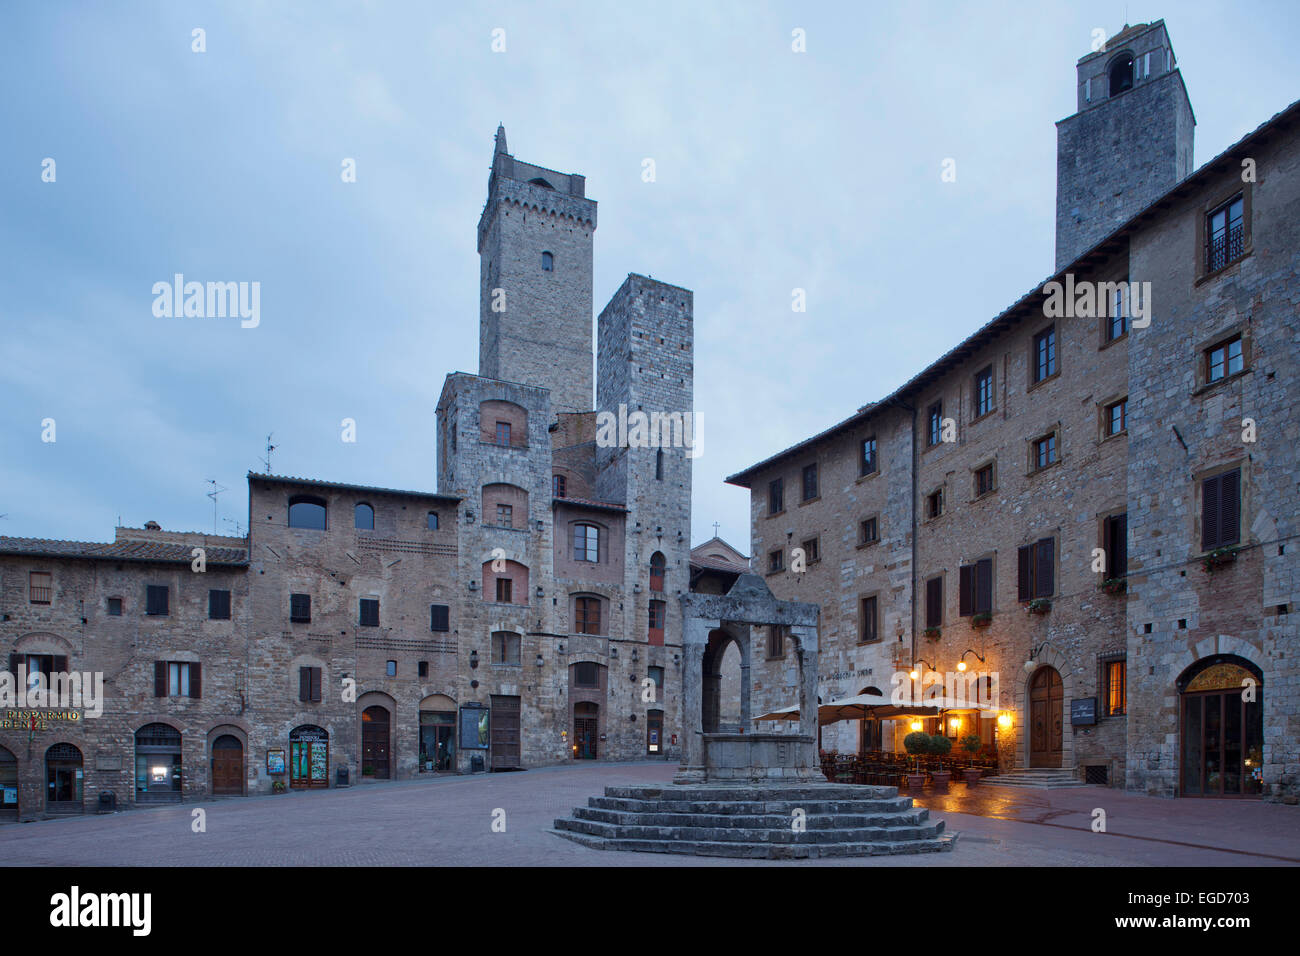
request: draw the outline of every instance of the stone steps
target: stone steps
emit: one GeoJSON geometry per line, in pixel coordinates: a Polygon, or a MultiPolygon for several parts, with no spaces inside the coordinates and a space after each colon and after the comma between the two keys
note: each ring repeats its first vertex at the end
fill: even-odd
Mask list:
{"type": "Polygon", "coordinates": [[[983,778],[978,782],[980,786],[989,785],[1035,789],[1057,789],[1090,786],[1075,776],[1071,771],[1052,768],[1015,768],[995,776],[983,778]]]}
{"type": "Polygon", "coordinates": [[[586,807],[577,807],[569,818],[556,819],[552,833],[590,847],[613,850],[774,859],[796,859],[831,856],[859,856],[951,850],[953,838],[944,834],[945,823],[930,820],[928,809],[914,807],[911,797],[900,797],[894,788],[801,783],[782,786],[746,786],[686,785],[627,787],[607,787],[604,795],[590,798],[586,807]],[[801,828],[794,830],[795,811],[803,811],[801,828]]]}

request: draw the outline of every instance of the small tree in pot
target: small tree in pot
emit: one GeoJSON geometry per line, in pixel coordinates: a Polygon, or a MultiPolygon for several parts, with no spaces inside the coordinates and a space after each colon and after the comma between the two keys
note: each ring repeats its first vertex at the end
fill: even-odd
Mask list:
{"type": "MultiPolygon", "coordinates": [[[[921,755],[929,753],[931,744],[931,736],[922,731],[915,731],[905,736],[903,743],[907,752],[917,758],[921,755]]],[[[914,760],[914,772],[907,775],[909,789],[920,790],[924,782],[924,774],[920,772],[919,760],[914,760]]]]}
{"type": "MultiPolygon", "coordinates": [[[[950,753],[952,746],[952,740],[941,734],[936,734],[930,737],[929,753],[941,757],[950,753]]],[[[951,777],[951,771],[943,769],[932,771],[935,784],[940,787],[946,787],[951,777]]]]}
{"type": "MultiPolygon", "coordinates": [[[[960,743],[961,748],[973,759],[982,749],[982,741],[978,734],[972,733],[961,738],[960,743]]],[[[966,767],[962,772],[967,785],[972,786],[978,781],[981,775],[981,769],[974,767],[966,767]]]]}

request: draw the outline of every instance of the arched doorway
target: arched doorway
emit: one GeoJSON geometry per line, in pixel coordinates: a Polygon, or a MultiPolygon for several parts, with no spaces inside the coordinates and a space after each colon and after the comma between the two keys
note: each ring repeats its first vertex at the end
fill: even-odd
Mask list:
{"type": "Polygon", "coordinates": [[[1030,767],[1058,768],[1062,766],[1063,691],[1061,676],[1055,668],[1049,665],[1039,665],[1030,678],[1029,696],[1030,767]]]}
{"type": "Polygon", "coordinates": [[[19,795],[16,756],[6,748],[0,745],[0,819],[9,819],[18,817],[19,803],[19,795]]]}
{"type": "Polygon", "coordinates": [[[1187,796],[1227,797],[1258,796],[1262,793],[1263,736],[1262,671],[1247,660],[1230,655],[1219,655],[1198,661],[1186,670],[1178,679],[1180,743],[1180,794],[1187,796]]]}
{"type": "Polygon", "coordinates": [[[456,702],[446,695],[434,694],[423,699],[420,704],[419,717],[419,772],[445,772],[455,770],[456,744],[455,738],[456,702]]]}
{"type": "Polygon", "coordinates": [[[381,705],[373,705],[364,709],[362,715],[362,776],[377,779],[390,779],[390,711],[381,705]]]}
{"type": "Polygon", "coordinates": [[[598,755],[599,713],[599,705],[592,702],[578,702],[573,705],[573,751],[574,759],[596,759],[598,755]]]}
{"type": "Polygon", "coordinates": [[[303,725],[290,732],[290,788],[328,788],[329,756],[329,733],[316,725],[303,725]]]}
{"type": "Polygon", "coordinates": [[[70,743],[57,743],[48,748],[45,755],[47,783],[46,794],[46,811],[50,813],[84,813],[83,792],[83,758],[80,750],[70,743]]]}
{"type": "Polygon", "coordinates": [[[135,736],[136,763],[135,768],[135,798],[137,803],[155,803],[180,802],[182,793],[182,752],[180,732],[169,725],[161,723],[152,723],[139,729],[135,736]]]}
{"type": "Polygon", "coordinates": [[[244,759],[242,742],[232,734],[222,734],[212,744],[212,791],[214,795],[243,795],[244,759]]]}
{"type": "Polygon", "coordinates": [[[742,710],[744,654],[738,640],[725,630],[717,629],[710,634],[704,651],[702,663],[702,729],[704,733],[745,732],[742,710]]]}

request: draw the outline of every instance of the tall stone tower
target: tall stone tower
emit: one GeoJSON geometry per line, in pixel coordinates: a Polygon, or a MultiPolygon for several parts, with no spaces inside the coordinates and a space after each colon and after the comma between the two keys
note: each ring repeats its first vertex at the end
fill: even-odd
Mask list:
{"type": "Polygon", "coordinates": [[[596,226],[596,202],[585,197],[585,178],[521,162],[508,153],[504,128],[498,127],[487,199],[478,227],[478,247],[481,263],[480,331],[480,376],[550,389],[552,413],[587,411],[593,407],[592,308],[593,239],[596,226]]]}
{"type": "Polygon", "coordinates": [[[1125,28],[1101,49],[1078,60],[1077,113],[1058,122],[1058,168],[1056,209],[1056,270],[1061,269],[1188,175],[1192,169],[1195,119],[1163,20],[1125,28]]]}

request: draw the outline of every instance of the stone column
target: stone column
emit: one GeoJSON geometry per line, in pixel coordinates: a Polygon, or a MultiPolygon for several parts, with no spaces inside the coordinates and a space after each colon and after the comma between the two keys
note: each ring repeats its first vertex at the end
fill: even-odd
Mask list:
{"type": "Polygon", "coordinates": [[[818,727],[817,681],[818,673],[818,635],[816,626],[800,625],[792,625],[790,629],[791,635],[795,639],[800,681],[799,705],[800,709],[800,734],[816,738],[818,727]]]}
{"type": "Polygon", "coordinates": [[[740,729],[741,733],[750,733],[752,713],[751,700],[751,670],[753,627],[749,625],[734,625],[735,629],[741,634],[741,722],[740,729]]]}
{"type": "Polygon", "coordinates": [[[710,632],[720,627],[720,621],[686,616],[683,629],[683,659],[681,695],[681,728],[683,736],[679,770],[674,779],[674,783],[691,783],[702,782],[704,778],[704,765],[702,731],[703,656],[710,632]]]}

